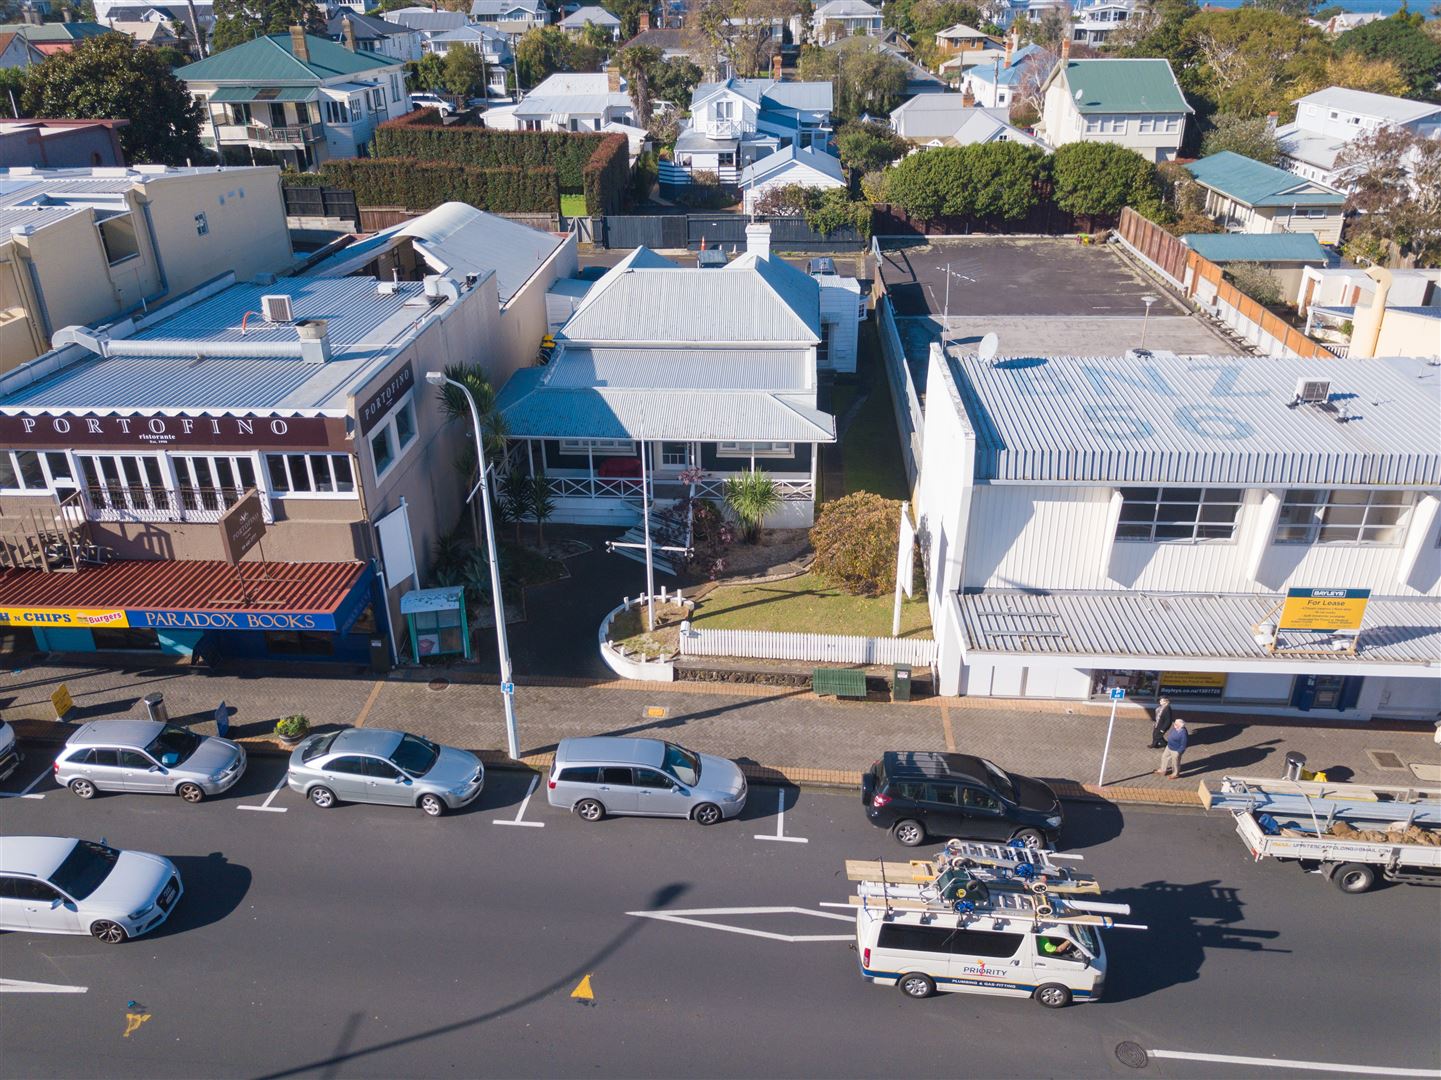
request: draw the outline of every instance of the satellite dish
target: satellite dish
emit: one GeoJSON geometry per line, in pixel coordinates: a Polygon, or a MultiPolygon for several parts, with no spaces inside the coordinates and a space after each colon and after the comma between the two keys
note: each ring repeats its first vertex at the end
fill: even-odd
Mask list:
{"type": "Polygon", "coordinates": [[[1082,88],[1078,88],[1075,92],[1074,96],[1075,100],[1079,103],[1082,99],[1084,95],[1084,91],[1082,88]]]}
{"type": "Polygon", "coordinates": [[[978,347],[978,356],[980,360],[988,363],[994,359],[999,347],[999,340],[997,334],[993,332],[988,332],[981,341],[978,347]]]}

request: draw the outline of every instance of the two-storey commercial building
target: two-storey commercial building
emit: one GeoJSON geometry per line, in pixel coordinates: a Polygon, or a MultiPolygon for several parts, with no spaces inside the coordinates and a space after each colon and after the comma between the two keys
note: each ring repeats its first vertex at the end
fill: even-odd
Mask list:
{"type": "Polygon", "coordinates": [[[1414,359],[1333,360],[1221,357],[1012,358],[947,357],[933,346],[929,366],[923,457],[917,498],[943,693],[1088,701],[1120,688],[1143,701],[1164,694],[1184,705],[1236,712],[1434,719],[1441,710],[1441,572],[1437,511],[1441,501],[1441,382],[1432,363],[1414,359]]]}

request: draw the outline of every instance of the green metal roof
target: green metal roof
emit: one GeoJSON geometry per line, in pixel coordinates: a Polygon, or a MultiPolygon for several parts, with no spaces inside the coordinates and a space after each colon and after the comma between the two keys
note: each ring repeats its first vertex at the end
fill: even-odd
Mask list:
{"type": "Polygon", "coordinates": [[[1240,261],[1268,263],[1274,262],[1326,264],[1330,258],[1313,233],[1279,232],[1266,234],[1233,233],[1211,234],[1186,234],[1182,240],[1203,257],[1217,263],[1240,261]]]}
{"type": "Polygon", "coordinates": [[[310,61],[303,62],[293,55],[290,34],[274,34],[260,37],[176,70],[175,75],[187,82],[219,82],[270,83],[323,81],[396,65],[400,61],[373,53],[352,52],[341,45],[313,35],[306,35],[310,61]]]}
{"type": "Polygon", "coordinates": [[[95,22],[57,22],[39,24],[17,23],[0,24],[0,33],[14,33],[21,34],[30,41],[36,43],[51,43],[75,40],[114,32],[110,28],[95,22]]]}
{"type": "Polygon", "coordinates": [[[1190,113],[1194,111],[1187,103],[1166,59],[1086,59],[1068,61],[1065,66],[1065,78],[1080,113],[1190,113]]]}
{"type": "Polygon", "coordinates": [[[1247,206],[1333,206],[1339,210],[1345,202],[1345,194],[1327,186],[1307,180],[1293,173],[1229,151],[1224,151],[1200,159],[1185,166],[1198,182],[1247,206]]]}

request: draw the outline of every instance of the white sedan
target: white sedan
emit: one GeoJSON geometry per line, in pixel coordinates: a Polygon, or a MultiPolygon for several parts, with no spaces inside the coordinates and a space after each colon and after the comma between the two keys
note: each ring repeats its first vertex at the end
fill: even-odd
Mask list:
{"type": "Polygon", "coordinates": [[[156,928],[171,914],[184,891],[176,866],[161,856],[112,848],[103,843],[60,837],[0,836],[0,930],[66,934],[90,934],[104,943],[118,944],[156,928]]]}

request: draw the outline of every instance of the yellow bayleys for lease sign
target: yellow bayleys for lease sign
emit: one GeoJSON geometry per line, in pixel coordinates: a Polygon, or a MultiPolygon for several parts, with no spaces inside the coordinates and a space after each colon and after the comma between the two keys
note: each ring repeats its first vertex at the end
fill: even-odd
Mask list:
{"type": "Polygon", "coordinates": [[[1278,630],[1353,631],[1360,629],[1370,595],[1370,589],[1288,589],[1278,625],[1278,630]]]}

